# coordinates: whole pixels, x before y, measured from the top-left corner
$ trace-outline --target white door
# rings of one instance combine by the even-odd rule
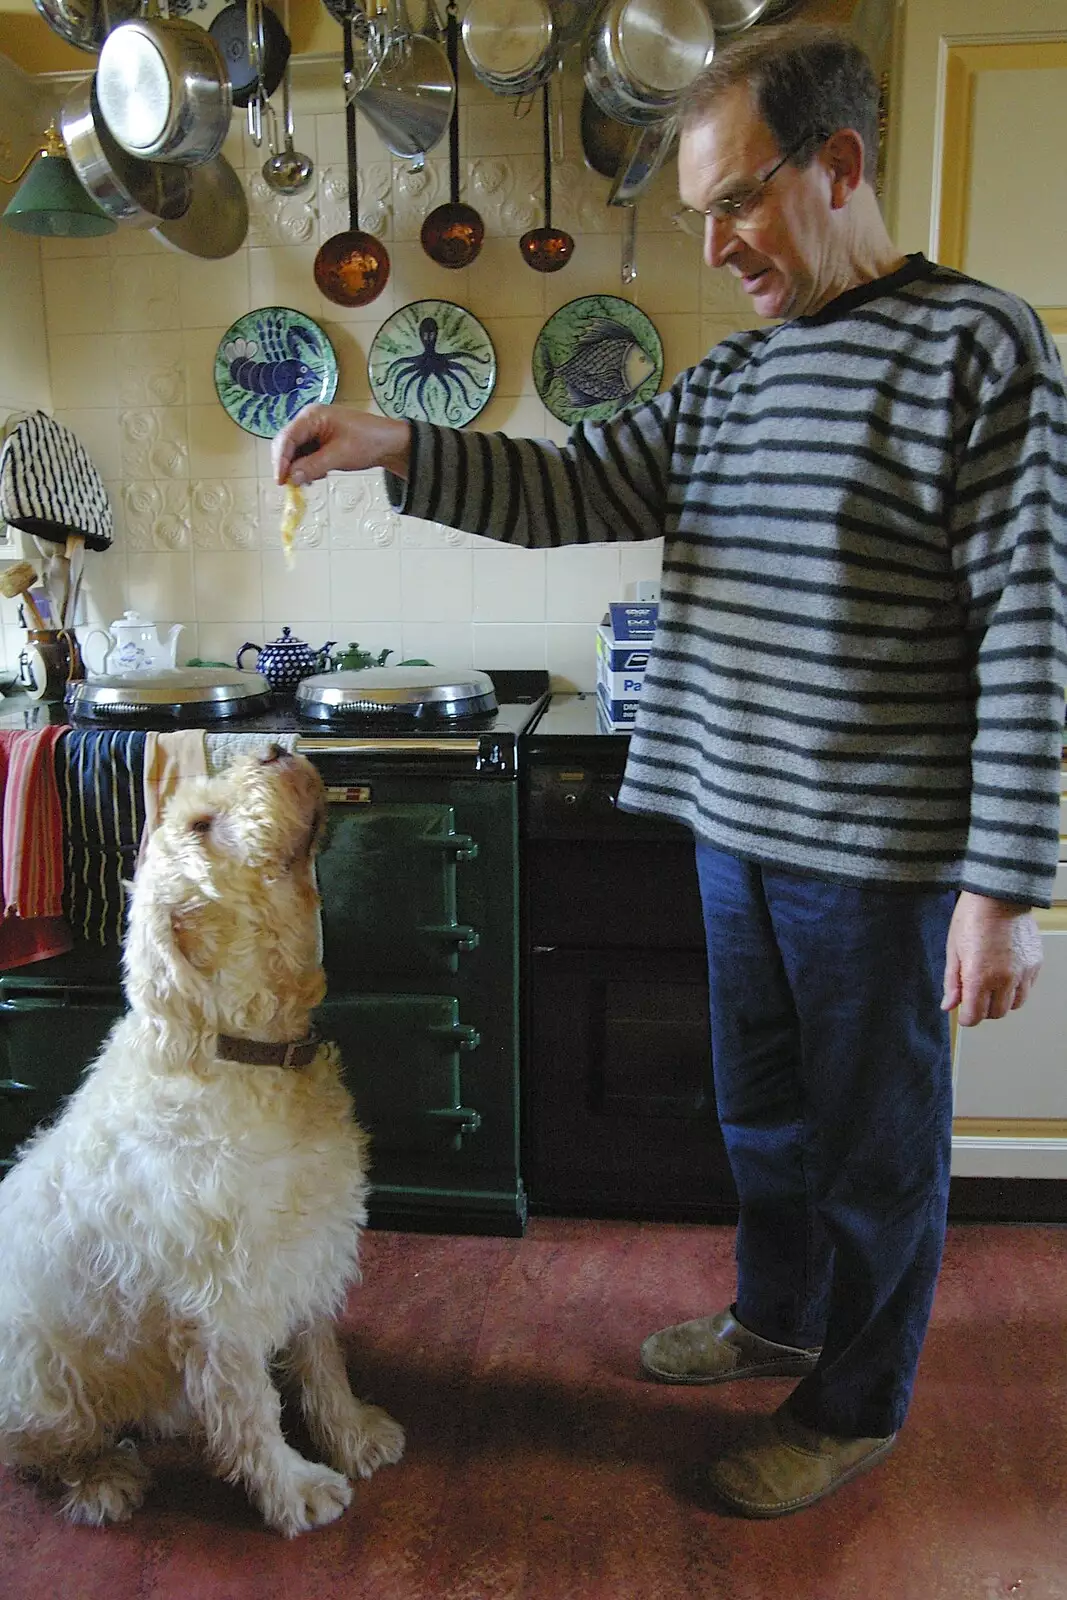
[[[932,258],[1019,294],[1037,308],[1067,358],[1067,100],[1067,0],[906,0],[889,87],[889,222],[903,250],[923,250]],[[1045,932],[1046,969],[1022,1012],[955,1034],[956,1113],[952,1171],[965,1176],[1067,1177],[1067,843],[1063,844],[1055,909],[1040,916]]]

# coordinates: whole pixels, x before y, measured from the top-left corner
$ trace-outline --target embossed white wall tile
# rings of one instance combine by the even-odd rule
[[[160,333],[121,334],[114,339],[112,352],[117,358],[117,374],[118,404],[123,407],[137,406],[164,407],[182,405],[187,397],[184,346],[181,331]]]
[[[188,470],[191,478],[254,477],[257,471],[256,438],[239,427],[217,402],[213,405],[195,405],[187,407],[189,457]]]
[[[107,334],[118,325],[114,317],[110,258],[105,255],[82,258],[48,258],[41,260],[46,319],[49,335]]]
[[[392,182],[393,241],[398,242],[418,242],[424,220],[436,206],[449,201],[449,159],[435,156],[427,160],[421,169],[415,170],[403,163],[398,163]]]
[[[328,551],[321,549],[308,549],[296,551],[291,569],[286,563],[282,550],[265,549],[262,558],[263,607],[265,616],[280,617],[287,623],[309,622],[327,615],[330,609],[331,573],[331,557]],[[309,641],[317,648],[323,640]]]
[[[621,588],[619,548],[616,543],[597,545],[569,545],[553,550],[546,564],[546,615],[550,622],[583,622],[597,626],[610,602],[620,598]]]
[[[511,623],[480,624],[476,622],[473,627],[473,666],[479,670],[494,669],[531,670],[546,668],[545,627]]]
[[[241,251],[220,261],[206,260],[184,255],[179,258],[180,326],[186,329],[229,325],[247,310],[250,290],[248,252]]]
[[[530,228],[542,225],[544,217],[543,162],[540,157],[515,155],[511,156],[483,156],[468,163],[466,198],[479,212],[491,237],[518,237]]]
[[[132,332],[143,331],[152,332],[181,327],[180,285],[184,260],[175,253],[155,251],[147,255],[114,260],[111,265],[113,325],[116,330]]]
[[[331,547],[335,549],[366,548],[383,548],[399,545],[402,519],[390,508],[384,486],[382,472],[338,473],[328,477],[328,504]]]
[[[187,549],[191,543],[190,495],[188,481],[141,480],[135,481],[127,480],[124,485],[122,499],[127,551],[162,551]]]
[[[118,397],[118,386],[116,372],[116,347],[114,339],[106,334],[55,335],[51,338],[51,356],[53,365],[52,404],[60,408],[84,406],[90,400],[95,407],[115,407]]]
[[[194,594],[197,621],[210,622],[234,622],[242,618],[263,616],[261,565],[259,552],[221,552],[196,550],[194,562]]]
[[[119,416],[123,476],[128,479],[183,479],[189,477],[189,441],[186,409],[180,405],[163,408],[133,407],[120,411]]]
[[[105,480],[122,480],[124,476],[118,412],[104,407],[94,408],[73,407],[65,408],[57,406],[54,413],[58,421],[62,422],[74,432],[89,454],[100,476]]]
[[[515,549],[477,538],[473,551],[473,594],[472,617],[476,623],[503,622],[544,622],[546,613],[546,567],[548,551]]]
[[[127,605],[148,619],[170,625],[176,622],[185,624],[194,611],[193,562],[189,552],[130,552],[127,558]],[[178,640],[178,664],[197,652],[189,647],[188,629],[184,628]]]
[[[305,488],[303,514],[294,536],[294,550],[299,557],[300,552],[325,548],[328,544],[329,521],[328,504],[328,485],[324,479]],[[264,550],[281,550],[281,525],[284,490],[271,481],[260,483],[260,543]]]
[[[421,549],[454,550],[471,545],[471,535],[462,530],[449,527],[443,524],[408,516],[398,516],[401,547],[405,549]]]
[[[553,688],[561,692],[594,691],[596,682],[595,629],[587,625],[563,624],[549,624],[545,630],[546,658],[545,664],[551,675]]]
[[[364,548],[356,550],[331,550],[331,567],[330,613],[332,617],[373,619],[378,618],[399,618],[401,614],[401,555],[399,547],[395,545],[383,548]]]
[[[251,478],[241,479],[229,477],[221,479],[198,479],[190,484],[190,512],[193,542],[199,549],[252,549],[259,545],[260,512],[258,480]]]
[[[435,550],[426,548],[402,549],[401,568],[401,615],[405,622],[421,620],[443,622],[470,620],[472,613],[472,552],[468,547],[455,550]]]

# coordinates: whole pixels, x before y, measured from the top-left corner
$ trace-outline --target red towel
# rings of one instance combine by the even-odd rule
[[[71,932],[62,915],[64,837],[61,808],[54,767],[54,746],[67,730],[58,725],[37,731],[0,731],[0,796],[2,800],[0,851],[4,918],[0,925],[0,968],[21,965],[71,949]]]

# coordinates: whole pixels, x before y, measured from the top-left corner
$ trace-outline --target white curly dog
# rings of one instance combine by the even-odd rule
[[[309,1035],[309,1014],[324,994],[312,859],[324,811],[323,787],[311,763],[275,748],[263,759],[245,758],[216,778],[191,780],[175,795],[148,846],[134,885],[123,967],[129,1009],[54,1125],[34,1137],[0,1187],[0,1461],[65,1488],[62,1511],[76,1523],[124,1521],[143,1498],[149,1474],[127,1432],[192,1436],[217,1474],[244,1486],[268,1524],[289,1537],[338,1518],[353,1497],[350,1481],[402,1456],[404,1432],[385,1412],[352,1396],[333,1322],[358,1274],[358,1239],[366,1217],[366,1136],[354,1120],[335,1048]],[[306,1460],[282,1436],[280,1395],[271,1371],[297,1394],[310,1436],[327,1465]]]

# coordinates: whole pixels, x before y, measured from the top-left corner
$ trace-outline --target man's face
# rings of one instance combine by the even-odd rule
[[[801,169],[788,162],[761,188],[760,180],[774,168],[784,153],[754,108],[747,84],[740,84],[725,92],[715,110],[683,134],[678,160],[680,194],[684,204],[703,214],[719,199],[756,195],[754,205],[739,218],[706,217],[703,256],[710,267],[725,268],[737,277],[761,318],[778,319],[813,313],[837,291],[833,286],[831,176],[818,157]]]

